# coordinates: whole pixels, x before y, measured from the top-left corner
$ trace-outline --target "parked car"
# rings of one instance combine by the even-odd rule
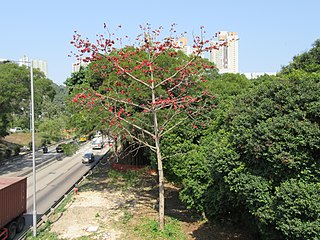
[[[20,127],[13,127],[15,128],[11,128],[9,131],[12,133],[16,133],[23,132],[22,128]]]
[[[94,161],[94,154],[90,152],[88,152],[84,154],[82,158],[82,163],[86,164],[84,163],[90,163]]]
[[[57,144],[56,151],[58,153],[64,152],[63,151],[63,144],[59,144],[58,146]]]

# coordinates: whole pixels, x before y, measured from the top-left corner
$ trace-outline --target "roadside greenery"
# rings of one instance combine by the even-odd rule
[[[18,66],[18,64],[12,63],[0,63],[0,88],[1,92],[0,101],[0,106],[1,110],[0,117],[0,136],[5,136],[9,127],[20,127],[24,129],[30,129],[30,75],[29,70],[24,66]],[[54,101],[56,93],[55,86],[51,80],[47,79],[43,73],[37,69],[34,69],[33,73],[34,77],[34,92],[35,114],[37,123],[42,119],[50,117],[54,115],[61,114],[54,111],[58,106]]]
[[[179,196],[188,207],[204,212],[208,218],[218,220],[231,218],[246,224],[262,239],[316,239],[320,234],[319,176],[320,132],[320,95],[320,80],[318,66],[320,62],[320,42],[316,41],[313,48],[300,56],[296,56],[293,61],[276,76],[263,76],[257,79],[249,81],[236,75],[226,74],[211,79],[212,86],[211,91],[216,91],[217,99],[217,107],[212,116],[213,121],[209,129],[203,129],[199,134],[201,138],[195,137],[197,130],[190,133],[190,129],[180,128],[164,139],[166,148],[163,153],[168,157],[165,166],[168,176],[183,187]],[[225,77],[224,82],[219,82],[219,78]]]
[[[80,83],[78,88],[71,87],[69,91],[73,94],[72,101],[73,107],[84,122],[86,126],[93,126],[102,121],[106,128],[111,128],[113,137],[119,137],[133,145],[136,144],[153,152],[157,163],[159,191],[159,229],[164,230],[164,212],[165,206],[164,195],[165,189],[164,185],[163,164],[161,140],[168,132],[182,124],[188,119],[189,127],[197,128],[199,124],[206,124],[205,119],[198,121],[198,116],[209,114],[212,106],[212,95],[203,88],[210,75],[216,72],[214,64],[201,57],[204,53],[209,52],[213,47],[206,38],[204,28],[200,27],[199,35],[194,37],[193,41],[192,54],[186,55],[177,44],[175,24],[172,24],[168,34],[161,27],[152,29],[150,23],[145,26],[140,26],[141,33],[135,38],[136,42],[132,45],[127,45],[120,37],[114,37],[114,34],[96,35],[96,40],[92,41],[75,32],[71,43],[75,48],[74,56],[78,59],[90,63],[87,70],[84,74],[84,79],[79,78],[79,74],[69,81],[68,86],[73,82]],[[92,115],[100,117],[96,119],[92,120]],[[132,44],[129,40],[127,44]]]
[[[183,233],[180,225],[178,220],[171,218],[166,218],[166,223],[164,231],[160,231],[158,227],[158,223],[156,220],[148,218],[144,218],[146,219],[142,219],[141,224],[140,224],[134,228],[134,233],[138,235],[143,239],[149,240],[185,240],[186,238],[185,234]]]
[[[166,178],[181,186],[180,198],[187,207],[197,211],[210,220],[223,221],[232,219],[236,223],[246,224],[254,232],[258,239],[285,239],[289,240],[316,239],[320,236],[320,164],[319,160],[320,152],[320,43],[318,39],[309,51],[294,57],[292,62],[286,66],[275,76],[263,76],[250,81],[242,74],[219,74],[213,70],[207,73],[208,82],[201,84],[200,90],[206,90],[217,97],[209,102],[215,106],[209,113],[197,117],[198,124],[187,120],[177,128],[170,128],[178,123],[180,119],[168,123],[169,131],[161,140],[161,150]],[[109,114],[108,109],[82,110],[70,107],[69,125],[77,126],[78,131],[90,132],[97,128],[119,134],[117,127],[107,128],[103,119]],[[67,83],[70,100],[85,88],[101,89],[101,80],[97,74],[89,68],[71,76]],[[149,219],[135,231],[154,239],[160,234],[165,238],[167,229],[159,233],[154,222]],[[45,134],[51,135],[49,131],[56,131],[53,123],[50,128],[43,124],[41,128]],[[120,177],[132,183],[136,181],[136,176],[128,174]],[[137,96],[133,90],[129,99],[138,99],[146,95]],[[141,113],[132,111],[137,119],[145,120]],[[116,179],[121,179],[111,170],[109,177]],[[159,119],[165,116],[165,110],[159,113]],[[2,121],[3,126],[7,124],[7,115]],[[168,230],[172,237],[177,230]],[[147,152],[144,156],[155,157]],[[130,221],[129,214],[124,221]],[[103,66],[104,62],[96,62]]]
[[[76,153],[76,152],[79,148],[79,145],[78,144],[74,142],[72,142],[68,143],[62,144],[63,154],[67,156],[71,156]]]
[[[317,40],[310,51],[294,57],[293,61],[276,76],[264,76],[251,80],[240,74],[218,74],[213,71],[207,75],[208,81],[202,87],[217,97],[211,103],[216,106],[211,112],[196,118],[198,122],[203,123],[210,119],[210,124],[201,124],[193,125],[187,121],[164,136],[161,141],[161,152],[164,157],[164,166],[166,177],[181,187],[180,198],[187,207],[198,211],[208,218],[217,220],[228,219],[247,224],[260,239],[316,239],[320,234],[319,180],[320,130],[320,69],[320,41]],[[72,81],[82,86],[99,87],[99,80],[89,69],[81,75],[76,75]],[[85,111],[77,112],[77,121],[81,121],[85,127],[89,121],[92,129],[95,125]],[[71,97],[78,93],[77,86],[69,89]],[[101,119],[106,113],[100,113]],[[174,125],[179,119],[170,123]],[[144,156],[153,156],[151,153]]]
[[[9,133],[9,129],[15,127],[21,127],[24,133],[30,132],[30,73],[28,68],[24,66],[20,66],[16,63],[6,62],[0,64],[0,88],[1,92],[0,97],[0,137],[6,137]],[[33,72],[34,82],[34,94],[35,126],[35,130],[37,134],[42,135],[38,138],[42,144],[45,143],[55,142],[66,137],[63,131],[66,129],[67,115],[65,105],[65,100],[66,92],[65,87],[56,85],[49,79],[47,79],[43,73],[35,68]],[[0,155],[7,158],[18,153],[23,146],[28,146],[30,142],[13,142],[17,144],[4,148],[5,142],[0,141]],[[13,135],[19,136],[16,132]],[[41,146],[37,143],[37,147]]]

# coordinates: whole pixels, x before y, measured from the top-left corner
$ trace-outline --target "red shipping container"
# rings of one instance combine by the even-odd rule
[[[7,224],[19,216],[26,212],[27,204],[27,177],[0,177],[0,228],[4,227]]]

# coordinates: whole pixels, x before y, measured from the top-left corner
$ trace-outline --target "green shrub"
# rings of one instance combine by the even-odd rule
[[[44,138],[41,138],[41,146],[43,146],[47,145],[51,143],[50,139],[46,137],[42,137]]]
[[[299,240],[310,239],[314,240],[319,239],[320,233],[320,183],[308,183],[302,180],[291,179],[281,184],[276,190],[276,199],[274,207],[276,214],[276,226],[286,237],[286,239],[295,239]]]
[[[75,143],[69,143],[65,144],[62,144],[63,152],[66,156],[72,156],[79,148],[79,146]]]

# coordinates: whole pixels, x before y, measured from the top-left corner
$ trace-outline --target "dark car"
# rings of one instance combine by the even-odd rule
[[[63,152],[63,146],[64,145],[60,144],[56,147],[56,152],[59,153]]]
[[[82,158],[82,163],[90,163],[94,161],[94,154],[90,152],[86,153],[85,153]]]
[[[48,153],[48,147],[47,146],[44,146],[42,147],[43,153]]]

